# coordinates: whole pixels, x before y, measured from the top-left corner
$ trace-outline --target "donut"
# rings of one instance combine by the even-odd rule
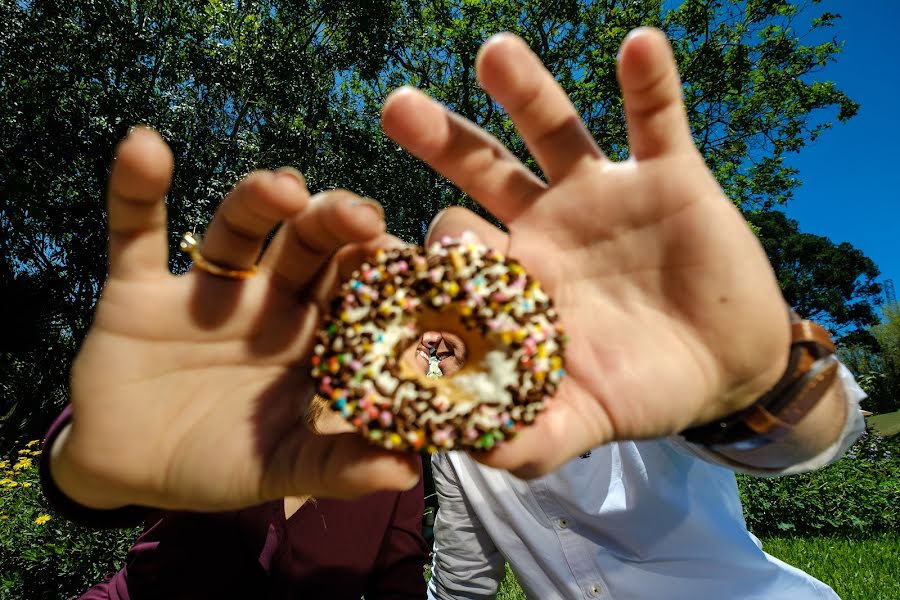
[[[412,247],[379,252],[343,283],[321,328],[312,358],[312,371],[321,395],[330,400],[331,406],[369,440],[388,449],[437,451],[455,449],[488,450],[535,420],[564,377],[563,354],[566,339],[550,298],[518,262],[484,246],[470,233],[457,238],[445,238],[425,249]],[[449,377],[442,377],[431,358],[428,373],[419,373],[400,359],[403,349],[428,330],[447,330],[464,341],[468,356],[460,371]]]

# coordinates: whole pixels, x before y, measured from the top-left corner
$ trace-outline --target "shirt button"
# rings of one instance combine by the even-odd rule
[[[596,584],[593,584],[588,590],[588,592],[591,597],[598,597],[602,594],[602,589],[600,585]]]
[[[564,518],[562,518],[557,521],[558,528],[564,529],[568,528],[569,524],[569,523],[568,519]]]

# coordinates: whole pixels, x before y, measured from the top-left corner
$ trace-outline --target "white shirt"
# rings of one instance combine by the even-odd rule
[[[838,598],[830,587],[762,551],[760,542],[746,528],[733,471],[707,461],[726,462],[677,438],[639,442],[619,442],[597,447],[587,457],[574,459],[549,475],[525,482],[503,471],[482,466],[462,452],[433,455],[432,464],[440,505],[435,522],[435,551],[427,597],[433,600],[494,598],[504,574],[504,562],[508,562],[528,597],[541,600],[566,599],[785,599],[796,600]],[[857,403],[864,395],[844,368],[841,369],[850,407],[842,439],[821,455],[786,472],[818,467],[840,456],[865,427]]]

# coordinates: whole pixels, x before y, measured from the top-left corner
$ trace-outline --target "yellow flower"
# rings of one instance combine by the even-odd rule
[[[20,458],[17,463],[13,467],[13,471],[23,470],[32,467],[32,458],[25,458]]]
[[[8,520],[9,518],[9,516],[7,515],[0,515],[0,520]]]
[[[20,484],[19,483],[13,480],[8,480],[7,487],[13,488],[11,487],[16,487]]]
[[[28,488],[32,486],[33,485],[29,482],[25,482],[21,485],[25,488]]]
[[[7,460],[0,460],[0,469],[7,468],[9,465],[9,461]]]
[[[36,444],[40,443],[40,440],[31,440],[25,445],[27,449],[35,445]]]
[[[51,519],[50,515],[41,515],[37,517],[34,521],[37,525],[42,525]]]

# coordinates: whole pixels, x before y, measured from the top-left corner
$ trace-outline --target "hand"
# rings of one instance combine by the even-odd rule
[[[528,476],[544,473],[593,446],[614,440],[662,437],[744,408],[776,382],[786,367],[790,335],[788,310],[763,250],[738,211],[724,195],[693,144],[673,55],[665,37],[656,30],[640,29],[627,36],[620,53],[618,75],[626,112],[631,158],[613,164],[595,144],[563,90],[521,40],[507,33],[491,38],[479,52],[476,71],[485,90],[505,108],[547,178],[547,184],[530,172],[491,136],[413,89],[400,89],[390,96],[383,110],[383,127],[389,136],[451,180],[505,223],[508,236],[464,209],[450,208],[430,227],[430,240],[471,230],[489,244],[518,259],[549,292],[572,339],[566,353],[567,376],[547,411],[517,438],[478,460]]]
[[[306,426],[306,406],[314,390],[307,363],[324,302],[341,272],[348,272],[377,246],[400,243],[385,236],[380,205],[339,190],[309,198],[302,175],[292,170],[252,173],[236,186],[217,211],[203,243],[202,254],[210,262],[243,270],[255,264],[267,234],[280,222],[282,226],[259,261],[259,273],[243,281],[214,276],[195,267],[182,277],[168,272],[164,199],[172,174],[172,154],[155,132],[136,128],[120,146],[109,180],[109,274],[93,323],[73,367],[71,389],[74,420],[53,449],[51,466],[55,480],[70,497],[88,506],[104,508],[128,504],[195,510],[224,510],[291,495],[348,496],[386,488],[405,489],[416,483],[418,469],[415,457],[375,449],[355,433],[317,437]]]

